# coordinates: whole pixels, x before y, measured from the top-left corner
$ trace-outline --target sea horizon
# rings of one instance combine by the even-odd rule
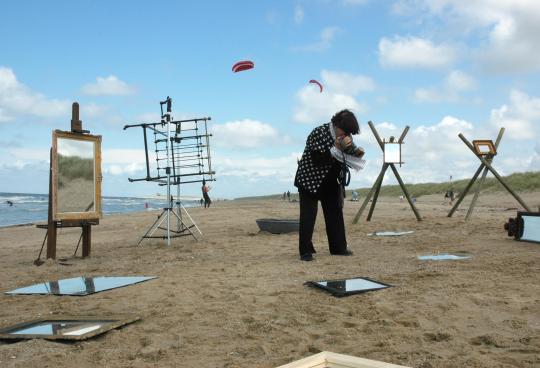
[[[7,192],[0,192],[0,227],[4,227],[21,225],[47,221],[48,213],[48,194]],[[158,210],[165,207],[166,203],[166,195],[150,195],[144,197],[102,196],[102,212],[104,216],[115,214],[146,211]],[[187,197],[182,199],[184,207],[194,207],[200,205],[199,199],[191,197]]]

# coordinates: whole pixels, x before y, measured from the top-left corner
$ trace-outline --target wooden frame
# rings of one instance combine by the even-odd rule
[[[68,132],[54,129],[52,137],[52,190],[52,216],[54,221],[69,220],[94,220],[102,217],[101,200],[101,136]],[[93,156],[94,164],[94,205],[93,211],[69,212],[60,212],[58,208],[58,139],[66,139],[70,140],[92,142],[94,145],[94,152]]]
[[[0,339],[13,340],[18,340],[40,338],[51,340],[70,340],[79,341],[88,339],[106,332],[134,322],[139,320],[141,318],[134,316],[51,316],[49,317],[20,323],[15,325],[0,329]],[[19,330],[39,323],[48,322],[60,322],[63,321],[72,321],[105,322],[100,328],[92,330],[86,333],[67,335],[52,335],[30,334],[10,334],[9,331]]]
[[[480,156],[485,156],[489,155],[494,156],[498,153],[495,146],[492,140],[474,140],[472,141],[476,154]],[[487,151],[482,147],[487,147]]]
[[[346,355],[324,351],[315,355],[287,364],[275,368],[411,368],[404,366],[398,365]]]

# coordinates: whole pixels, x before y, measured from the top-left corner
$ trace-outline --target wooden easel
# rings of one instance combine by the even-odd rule
[[[422,219],[411,198],[394,164],[395,163],[386,163],[384,162],[380,173],[374,184],[364,201],[353,221],[353,225],[357,223],[373,194],[372,203],[366,220],[370,221],[376,204],[382,183],[385,173],[388,167],[391,168],[406,198],[418,221]],[[368,124],[374,135],[383,153],[385,148],[384,143],[381,139],[371,120]],[[410,127],[406,126],[397,143],[402,144],[405,137]]]
[[[43,242],[47,241],[46,259],[56,259],[57,229],[67,227],[82,227],[82,232],[81,236],[82,240],[82,257],[88,257],[91,253],[91,225],[99,225],[99,219],[69,220],[60,220],[58,221],[53,219],[53,210],[52,206],[53,190],[52,174],[53,166],[52,147],[50,153],[49,187],[48,214],[48,219],[47,224],[40,224],[35,226],[39,228],[48,229]],[[71,133],[83,134],[89,132],[82,129],[82,122],[79,118],[79,105],[76,101],[72,105]],[[43,262],[40,260],[41,250],[38,257],[34,262],[37,266]]]
[[[450,211],[447,216],[451,217],[457,209],[468,192],[483,169],[483,173],[478,184],[477,188],[466,215],[465,220],[469,219],[472,213],[479,195],[482,186],[489,170],[493,173],[493,174],[503,186],[527,211],[532,212],[529,208],[519,196],[519,195],[512,190],[491,165],[494,158],[494,154],[481,155],[477,153],[473,145],[460,133],[459,137],[475,155],[481,162],[481,164],[464,190],[459,196],[457,201]],[[505,130],[505,129],[501,128],[494,145],[497,150]]]

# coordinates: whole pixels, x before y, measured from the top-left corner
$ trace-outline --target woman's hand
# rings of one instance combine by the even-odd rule
[[[349,146],[352,144],[352,139],[350,136],[346,135],[344,135],[336,137],[335,145],[339,150],[343,151]]]

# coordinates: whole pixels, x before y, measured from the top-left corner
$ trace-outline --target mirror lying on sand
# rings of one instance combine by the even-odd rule
[[[516,218],[510,218],[508,222],[504,226],[505,230],[507,230],[508,236],[514,236],[515,240],[525,241],[529,242],[540,243],[540,212],[525,212],[519,211]]]
[[[101,217],[101,163],[100,150],[101,136],[83,135],[57,130],[53,132],[52,175],[53,216],[55,220],[80,219],[96,219]]]
[[[153,276],[149,277],[139,277],[135,276],[133,277],[79,277],[59,280],[36,284],[6,292],[6,294],[15,295],[42,294],[63,295],[84,296],[107,290],[131,285],[153,279],[158,278]]]
[[[317,287],[329,292],[333,295],[339,297],[387,288],[391,286],[365,277],[357,277],[357,278],[333,280],[313,281],[308,281],[306,285]]]
[[[414,231],[377,231],[379,232],[369,233],[366,235],[371,236],[399,236],[403,235],[410,234],[414,233]]]
[[[139,317],[129,317],[125,316],[119,317],[73,317],[59,316],[49,318],[25,322],[5,328],[0,329],[0,339],[15,340],[39,338],[54,340],[84,340],[98,335],[111,330],[139,320]]]
[[[458,260],[467,259],[471,257],[469,256],[461,256],[450,254],[439,254],[437,255],[432,255],[418,256],[417,258],[420,260]]]

